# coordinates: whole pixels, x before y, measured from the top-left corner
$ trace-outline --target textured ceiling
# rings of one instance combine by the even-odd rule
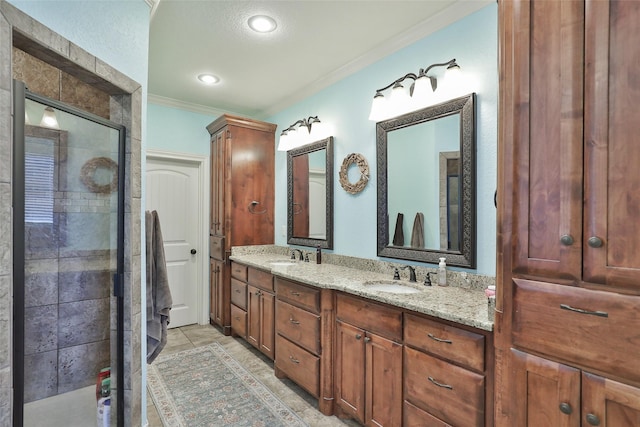
[[[293,1],[196,0],[156,0],[150,32],[149,92],[151,101],[198,111],[215,112],[231,112],[258,118],[264,118],[312,94],[338,80],[488,4],[492,0],[328,1],[297,0]],[[257,14],[269,15],[278,22],[277,30],[267,34],[257,34],[247,27],[248,18]],[[203,72],[220,76],[221,82],[214,86],[203,86],[195,77]]]

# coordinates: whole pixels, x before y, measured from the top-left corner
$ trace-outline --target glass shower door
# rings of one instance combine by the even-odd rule
[[[22,387],[24,425],[96,425],[97,417],[105,416],[105,404],[110,396],[110,382],[116,379],[102,380],[119,372],[118,365],[122,355],[122,301],[121,280],[113,280],[122,277],[124,234],[123,230],[124,128],[96,116],[26,92],[23,154],[23,283],[14,283],[14,291],[22,286]],[[115,408],[110,419],[116,420]],[[16,211],[15,222],[20,220]]]

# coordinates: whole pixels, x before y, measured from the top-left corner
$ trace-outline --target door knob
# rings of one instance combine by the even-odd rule
[[[197,253],[197,250],[195,249],[191,249],[190,252],[193,256],[194,255]]]

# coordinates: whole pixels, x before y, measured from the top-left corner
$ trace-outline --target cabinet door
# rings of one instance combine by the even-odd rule
[[[582,404],[582,414],[583,426],[589,426],[614,427],[618,426],[633,427],[640,427],[640,389],[588,373],[583,373],[582,378],[583,399]]]
[[[336,331],[336,358],[335,362],[336,366],[335,371],[336,399],[337,403],[344,412],[349,414],[361,422],[365,421],[365,409],[364,405],[365,393],[365,331],[349,324],[338,320]]]
[[[224,220],[225,196],[225,143],[226,128],[211,137],[211,145],[210,154],[211,158],[210,189],[211,196],[210,205],[210,224],[211,234],[219,235],[221,236],[225,235]]]
[[[513,235],[517,237],[513,259],[513,272],[578,281],[581,275],[582,214],[583,74],[584,3],[580,1],[504,1],[504,25],[511,24],[513,28],[504,41],[509,63],[503,68],[504,80],[501,84],[502,98],[509,107],[504,109],[504,144],[513,144],[513,162],[504,165],[504,178],[509,179],[513,175]]]
[[[402,422],[402,345],[393,341],[368,332],[365,337],[366,349],[366,369],[365,386],[366,394],[365,398],[366,406],[365,414],[366,418],[365,425],[384,426],[400,426]]]
[[[262,291],[259,299],[260,313],[260,343],[259,347],[260,351],[273,360],[275,355],[274,351],[275,345],[275,295],[268,292]]]
[[[580,427],[580,371],[571,367],[512,349],[511,352],[514,365],[512,383],[513,387],[511,396],[515,410],[511,426],[516,427],[533,427],[544,426],[567,427]]]
[[[223,326],[224,316],[224,285],[223,287],[224,262],[211,258],[210,259],[210,320],[219,325],[219,326]]]
[[[260,325],[261,325],[260,318],[260,298],[262,291],[255,287],[248,284],[247,301],[247,341],[256,348],[260,348],[260,332],[261,334]]]
[[[587,1],[586,13],[585,80],[585,215],[584,274],[585,280],[640,292],[640,220],[640,145],[637,138],[640,133],[640,89],[637,72],[640,61],[640,52],[637,47],[640,43],[640,3],[636,1],[593,1]]]

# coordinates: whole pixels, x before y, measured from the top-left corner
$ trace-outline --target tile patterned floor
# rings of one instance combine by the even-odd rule
[[[330,427],[359,426],[352,420],[341,420],[334,416],[330,417],[325,416],[317,410],[317,400],[288,379],[280,380],[273,373],[273,363],[243,340],[224,335],[215,327],[208,325],[192,325],[185,327],[170,329],[168,333],[168,342],[161,354],[171,354],[184,350],[217,342],[221,345],[250,372],[312,427]],[[147,414],[149,427],[162,427],[162,423],[151,398],[147,394]]]

